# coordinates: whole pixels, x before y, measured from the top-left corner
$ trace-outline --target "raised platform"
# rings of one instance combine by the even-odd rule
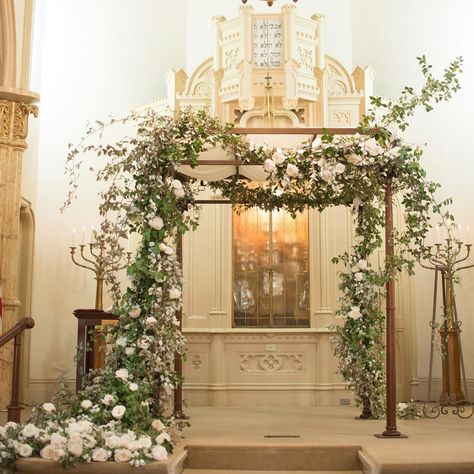
[[[384,421],[358,420],[354,418],[359,412],[352,407],[336,408],[214,408],[195,407],[186,410],[191,417],[191,428],[187,429],[173,456],[168,463],[158,463],[139,469],[113,463],[82,465],[71,472],[98,474],[138,472],[150,472],[166,474],[282,474],[286,472],[338,474],[463,474],[474,473],[474,418],[463,420],[454,415],[443,415],[435,420],[424,419],[399,422],[399,429],[409,437],[405,439],[377,439],[374,434],[383,432]],[[18,462],[18,472],[48,474],[69,472],[52,463],[34,459]]]

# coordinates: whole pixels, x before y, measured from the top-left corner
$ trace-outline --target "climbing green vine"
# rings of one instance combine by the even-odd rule
[[[199,154],[206,149],[220,147],[244,163],[262,166],[267,175],[266,181],[257,186],[238,176],[210,183],[210,187],[236,204],[268,210],[285,208],[293,214],[307,207],[321,211],[332,206],[345,206],[351,208],[355,231],[353,246],[333,261],[344,263],[345,270],[340,274],[341,290],[334,344],[341,374],[352,389],[359,404],[369,405],[372,416],[379,417],[384,410],[383,330],[384,316],[380,309],[380,297],[387,279],[403,269],[413,272],[415,261],[425,254],[423,240],[430,227],[430,212],[442,213],[444,219],[451,220],[450,213],[432,199],[437,185],[427,180],[420,162],[422,150],[405,142],[394,133],[394,127],[404,130],[418,105],[430,110],[433,102],[448,100],[459,87],[457,76],[462,62],[459,58],[451,64],[440,80],[434,78],[424,58],[419,58],[426,82],[419,94],[407,86],[398,102],[372,98],[372,102],[382,113],[371,112],[362,121],[359,134],[347,136],[322,135],[293,149],[277,149],[249,142],[231,133],[230,127],[202,111],[184,111],[171,116],[159,116],[151,111],[144,114],[133,113],[121,120],[113,119],[89,128],[78,146],[71,145],[67,160],[70,189],[65,205],[71,204],[78,190],[78,175],[85,152],[96,154],[97,179],[105,184],[99,207],[102,222],[96,245],[105,245],[110,263],[124,254],[123,241],[130,233],[139,233],[140,241],[135,258],[128,270],[129,286],[122,295],[116,277],[111,276],[109,282],[114,298],[114,312],[119,315],[119,324],[110,328],[106,368],[91,374],[85,389],[74,395],[60,391],[54,401],[38,407],[27,425],[8,424],[0,429],[1,464],[8,464],[19,458],[37,455],[69,465],[81,462],[114,460],[138,466],[165,459],[173,447],[173,438],[179,431],[179,423],[167,414],[167,405],[174,387],[181,382],[174,370],[175,353],[183,354],[186,346],[175,315],[182,305],[182,270],[176,255],[176,245],[184,233],[198,225],[194,212],[199,183],[179,172],[183,162],[197,167]],[[375,266],[370,258],[381,245],[384,222],[384,192],[389,180],[404,210],[405,222],[394,234],[396,253],[381,269]],[[111,144],[94,143],[93,139],[109,127],[123,124],[135,125],[136,134]]]

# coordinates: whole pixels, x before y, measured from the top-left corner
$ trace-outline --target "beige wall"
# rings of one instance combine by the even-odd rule
[[[96,187],[91,176],[83,178],[79,200],[71,209],[61,216],[59,209],[66,194],[67,180],[63,172],[68,142],[77,142],[84,131],[87,122],[106,118],[109,113],[122,114],[136,106],[150,101],[165,91],[164,76],[168,68],[182,66],[185,62],[185,38],[176,33],[177,19],[186,17],[186,2],[167,2],[151,0],[104,0],[99,2],[92,0],[42,0],[36,3],[35,39],[32,84],[42,95],[41,112],[38,125],[32,134],[32,146],[24,162],[23,195],[33,202],[37,220],[32,314],[38,322],[31,336],[30,376],[27,400],[42,401],[54,388],[54,380],[63,372],[70,379],[74,373],[73,360],[76,342],[76,325],[72,313],[72,309],[93,306],[95,286],[91,273],[76,267],[70,262],[68,251],[72,229],[98,223]]]

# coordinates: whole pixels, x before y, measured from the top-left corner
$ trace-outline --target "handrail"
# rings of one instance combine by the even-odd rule
[[[21,406],[19,400],[20,376],[21,343],[22,336],[24,330],[33,328],[35,325],[35,321],[31,318],[28,317],[23,319],[10,329],[0,336],[0,348],[14,338],[13,359],[12,389],[11,402],[7,408],[8,412],[8,421],[11,421],[19,423],[21,418]]]
[[[18,322],[18,323],[0,336],[0,347],[4,346],[7,343],[25,330],[33,328],[35,325],[35,321],[31,318],[27,317]]]

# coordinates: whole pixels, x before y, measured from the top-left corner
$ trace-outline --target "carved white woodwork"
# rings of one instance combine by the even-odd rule
[[[300,406],[338,406],[341,398],[351,398],[351,393],[336,371],[337,362],[333,354],[332,333],[328,326],[341,320],[336,314],[340,293],[337,273],[343,269],[330,261],[351,246],[354,232],[351,213],[345,208],[333,208],[320,213],[314,210],[309,212],[311,290],[310,297],[311,327],[306,329],[268,329],[232,328],[232,212],[230,206],[203,206],[198,230],[185,235],[183,241],[184,302],[183,317],[184,332],[187,338],[188,358],[184,365],[185,397],[189,405],[240,406],[258,404]],[[356,67],[352,75],[337,59],[327,55],[324,37],[324,15],[317,14],[308,19],[298,17],[295,5],[286,4],[279,13],[255,14],[251,5],[242,5],[236,18],[229,20],[219,15],[212,19],[215,33],[214,56],[206,60],[188,77],[183,70],[172,71],[167,75],[168,95],[148,105],[161,113],[188,108],[206,109],[223,120],[244,127],[270,126],[262,119],[267,75],[271,76],[271,83],[276,110],[274,127],[355,127],[368,107],[374,79],[373,68]],[[402,275],[397,303],[400,352],[407,354],[408,337],[413,338],[407,319],[410,314],[410,281]],[[399,373],[399,393],[407,399],[409,388],[408,354]],[[266,32],[261,38],[258,31]]]
[[[252,5],[245,4],[239,8],[237,17],[229,20],[222,16],[215,16],[212,20],[215,35],[214,56],[206,60],[188,77],[182,70],[169,72],[167,79],[167,96],[147,105],[162,113],[191,107],[195,109],[206,109],[220,117],[223,121],[246,127],[274,126],[279,127],[355,127],[368,106],[368,97],[372,92],[374,75],[371,68],[356,67],[352,76],[336,59],[326,55],[324,39],[324,15],[316,14],[309,19],[298,17],[296,6],[292,4],[284,4],[279,13],[255,14]],[[271,86],[275,105],[275,119],[270,123],[264,116],[263,106],[268,81]]]

